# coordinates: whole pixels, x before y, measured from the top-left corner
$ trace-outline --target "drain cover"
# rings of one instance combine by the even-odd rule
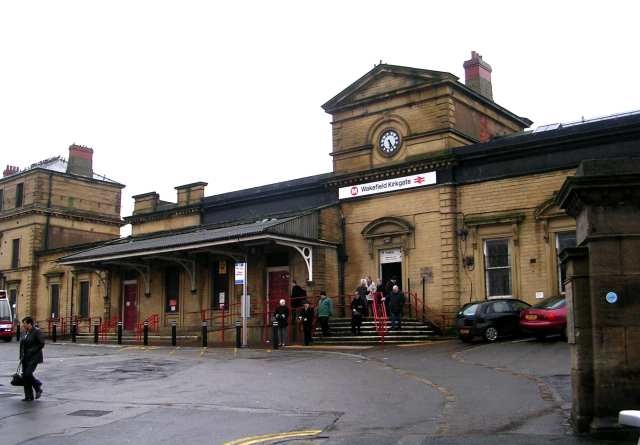
[[[113,411],[93,410],[80,410],[73,412],[67,415],[76,416],[95,417],[99,417],[110,413]]]

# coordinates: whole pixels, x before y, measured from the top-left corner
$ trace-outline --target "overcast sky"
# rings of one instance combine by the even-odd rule
[[[156,190],[164,200],[175,201],[175,186],[197,181],[208,182],[207,195],[331,171],[331,141],[330,118],[320,106],[380,62],[452,72],[464,81],[462,63],[476,49],[492,67],[494,101],[515,113],[532,119],[535,126],[640,109],[640,58],[638,54],[638,2],[537,1],[533,2],[471,1],[441,2],[415,1],[186,1],[1,1],[0,10],[0,163],[24,167],[51,156],[66,155],[71,142],[94,148],[94,170],[127,185],[123,193],[123,217],[132,213],[132,195]]]

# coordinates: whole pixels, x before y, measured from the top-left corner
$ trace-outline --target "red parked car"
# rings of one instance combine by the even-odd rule
[[[565,297],[555,297],[549,297],[543,300],[522,312],[520,318],[520,330],[526,333],[535,335],[538,339],[542,339],[548,335],[553,334],[562,334],[566,339],[567,311]]]

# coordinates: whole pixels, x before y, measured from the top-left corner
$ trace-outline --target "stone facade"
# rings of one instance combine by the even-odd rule
[[[7,289],[10,296],[16,296],[17,317],[30,315],[41,321],[51,317],[51,283],[59,285],[59,310],[55,317],[65,316],[72,295],[78,295],[72,284],[71,269],[57,265],[55,259],[71,252],[80,245],[117,238],[122,222],[120,217],[121,189],[125,186],[96,175],[92,172],[91,149],[73,144],[69,149],[70,163],[61,158],[53,158],[34,165],[23,171],[16,168],[8,169],[0,180],[0,188],[3,199],[0,214],[0,286]],[[90,298],[98,303],[91,305],[91,315],[102,316],[101,299]],[[82,280],[90,281],[92,290],[96,285],[92,272]],[[56,251],[56,254],[41,256],[42,251]],[[19,250],[19,261],[14,260],[14,249]]]
[[[132,225],[132,237],[99,248],[111,253],[88,259],[66,254],[62,263],[75,265],[73,274],[59,274],[65,245],[49,245],[50,250],[38,257],[40,271],[24,276],[24,283],[37,279],[42,293],[44,283],[59,283],[68,299],[61,311],[75,315],[79,282],[90,280],[91,316],[127,318],[137,323],[157,314],[162,328],[168,328],[173,320],[183,328],[199,330],[201,317],[209,319],[212,339],[221,338],[220,301],[224,292],[225,323],[239,319],[243,288],[234,282],[234,263],[248,262],[247,292],[251,297],[250,339],[260,339],[273,301],[290,292],[293,280],[304,286],[312,299],[324,290],[339,303],[346,303],[362,277],[398,278],[403,290],[412,292],[413,316],[419,301],[428,318],[443,328],[450,327],[461,304],[497,296],[509,296],[531,302],[563,292],[558,254],[564,238],[573,236],[576,221],[556,205],[554,196],[584,157],[636,156],[640,121],[638,116],[576,124],[547,131],[522,132],[531,122],[494,103],[489,96],[490,76],[483,74],[482,85],[462,84],[450,73],[380,64],[322,106],[332,117],[334,172],[207,197],[203,181],[177,187],[174,201],[163,201],[155,191],[135,196],[134,212],[124,220]],[[61,199],[68,205],[82,205],[104,210],[106,219],[117,217],[114,204],[119,195],[99,194],[96,188],[77,189],[97,199],[77,197]],[[399,179],[410,178],[411,188],[355,197],[341,194],[365,184]],[[73,220],[80,234],[94,233],[93,241],[112,235],[95,216],[90,222]],[[180,238],[204,236],[224,228],[234,236],[211,238],[209,243],[176,245]],[[277,221],[273,232],[244,236],[242,227]],[[46,317],[46,301],[33,306],[39,317]],[[153,246],[124,254],[127,245]],[[42,242],[35,231],[31,237],[41,250]],[[176,273],[178,283],[168,284],[167,277]],[[273,283],[280,278],[283,288],[276,289]],[[66,238],[56,234],[54,244]]]

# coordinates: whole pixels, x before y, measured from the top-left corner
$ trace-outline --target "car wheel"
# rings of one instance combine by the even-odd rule
[[[565,325],[561,333],[562,338],[566,341],[568,340],[567,326]]]
[[[471,343],[473,339],[473,336],[469,335],[460,335],[459,337],[462,342],[467,343]]]
[[[494,342],[497,340],[498,336],[498,331],[496,327],[492,326],[491,326],[487,328],[486,329],[484,333],[484,337],[487,342]]]
[[[5,337],[3,338],[5,342],[10,342],[12,339],[12,337]]]

